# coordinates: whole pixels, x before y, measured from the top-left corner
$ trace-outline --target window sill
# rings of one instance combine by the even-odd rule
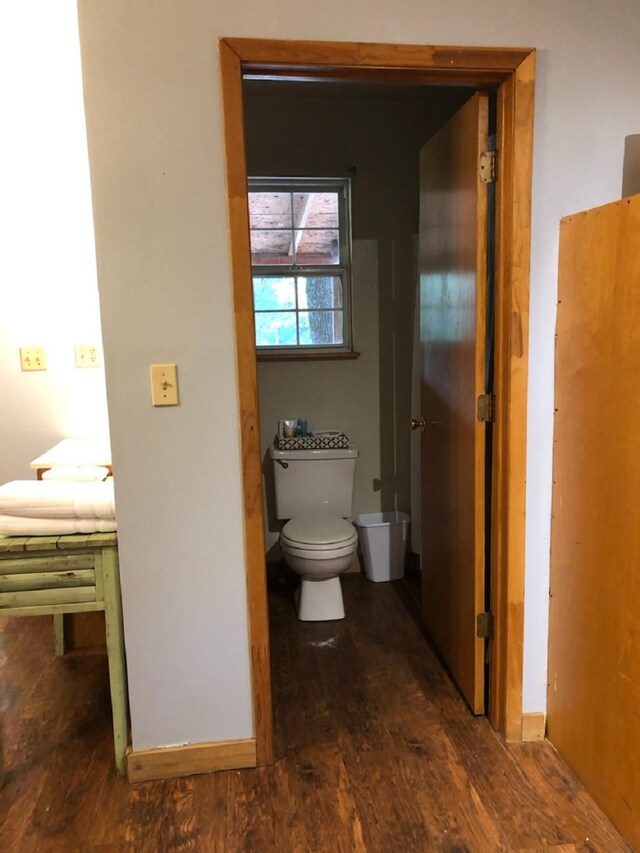
[[[257,352],[257,362],[273,362],[296,361],[306,362],[307,361],[325,361],[354,360],[360,358],[360,352],[346,351],[344,352],[328,352],[324,353],[318,352],[299,352],[275,353]]]

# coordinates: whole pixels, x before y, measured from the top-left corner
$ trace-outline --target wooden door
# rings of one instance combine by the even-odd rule
[[[563,219],[560,230],[559,293],[557,326],[549,644],[548,737],[634,849],[640,849],[640,526],[638,522],[640,491],[640,201],[639,195]]]
[[[422,546],[423,617],[428,630],[474,714],[484,713],[484,640],[477,637],[477,615],[485,610],[485,424],[477,419],[478,396],[485,393],[487,235],[487,186],[479,178],[480,154],[487,150],[488,120],[488,96],[479,93],[473,96],[421,150],[419,262],[420,292],[421,395],[422,415],[426,423],[421,444]]]

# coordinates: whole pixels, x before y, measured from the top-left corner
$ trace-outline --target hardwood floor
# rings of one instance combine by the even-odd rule
[[[327,853],[337,851],[489,853],[496,851],[593,851],[611,853],[630,850],[548,744],[505,745],[484,718],[473,718],[441,669],[421,632],[418,609],[403,583],[373,584],[355,574],[343,578],[347,619],[338,623],[299,623],[294,615],[291,582],[274,580],[270,594],[277,757],[274,766],[130,786],[113,771],[106,657],[77,653],[56,660],[49,619],[0,619],[0,694],[6,750],[7,779],[0,796],[0,850],[33,853],[89,851],[293,851]]]

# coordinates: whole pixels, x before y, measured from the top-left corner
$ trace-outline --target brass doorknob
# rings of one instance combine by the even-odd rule
[[[426,420],[422,416],[417,419],[415,418],[411,419],[411,430],[415,430],[419,429],[424,432],[426,428]]]

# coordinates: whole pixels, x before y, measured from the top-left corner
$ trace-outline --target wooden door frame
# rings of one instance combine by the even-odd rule
[[[489,720],[507,740],[522,740],[525,512],[529,281],[535,51],[530,49],[492,48],[221,38],[219,44],[222,85],[241,438],[250,658],[257,764],[273,761],[273,738],[259,412],[248,216],[242,77],[247,71],[303,80],[326,78],[336,81],[407,82],[442,85],[497,86],[497,125],[498,179],[496,184],[495,375],[496,416],[493,439],[491,530],[491,608],[494,615],[494,633],[491,650]]]

